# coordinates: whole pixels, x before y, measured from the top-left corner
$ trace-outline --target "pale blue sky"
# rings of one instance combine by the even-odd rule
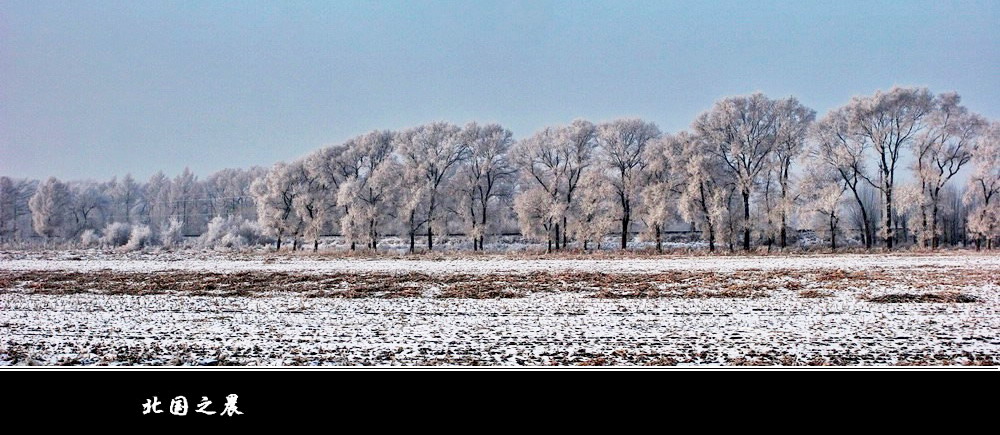
[[[370,1],[264,2],[208,1],[0,1],[0,175],[103,179],[131,172],[143,179],[159,169],[173,175],[188,165],[201,176],[225,167],[267,166],[376,128],[399,129],[434,120],[500,122],[521,138],[544,126],[581,117],[596,121],[632,115],[651,120],[670,133],[687,128],[695,116],[723,96],[761,91],[773,97],[793,95],[822,114],[856,96],[897,85],[927,85],[933,92],[958,91],[969,108],[995,120],[1000,112],[1000,1],[649,1]]]

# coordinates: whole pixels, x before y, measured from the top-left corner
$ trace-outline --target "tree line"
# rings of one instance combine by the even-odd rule
[[[0,176],[0,243],[17,244],[38,236],[47,243],[134,247],[181,244],[184,236],[198,235],[201,243],[236,247],[267,243],[299,249],[308,244],[318,250],[321,236],[339,234],[351,250],[377,250],[386,236],[402,237],[410,252],[433,250],[438,239],[459,234],[477,252],[511,229],[551,250],[598,249],[613,235],[617,248],[628,249],[636,236],[661,251],[672,228],[695,232],[709,250],[785,249],[800,237],[800,230],[811,230],[835,251],[839,243],[891,249],[902,244],[932,248],[960,244],[994,248],[1000,237],[1000,125],[966,109],[956,93],[933,94],[926,88],[898,88],[858,97],[820,117],[793,97],[774,100],[760,93],[724,98],[696,118],[687,132],[663,133],[655,123],[639,119],[620,119],[597,124],[584,120],[544,128],[519,141],[500,124],[434,122],[400,131],[376,130],[270,168],[226,169],[201,180],[188,170],[171,179],[159,172],[144,183],[127,176],[105,182],[13,179]],[[966,183],[952,181],[966,167]]]

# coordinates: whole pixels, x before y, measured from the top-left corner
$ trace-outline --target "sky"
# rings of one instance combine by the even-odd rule
[[[225,167],[271,166],[374,129],[402,129],[432,121],[499,122],[521,139],[544,127],[583,118],[598,122],[623,117],[637,117],[656,122],[666,133],[687,129],[695,117],[722,97],[760,91],[775,99],[792,95],[821,115],[857,96],[898,85],[927,87],[933,92],[957,91],[968,108],[992,119],[1000,119],[1000,1],[647,1],[290,1],[92,1],[0,0],[0,176],[100,180],[131,173],[144,180],[159,169],[172,176],[189,167],[202,177]]]

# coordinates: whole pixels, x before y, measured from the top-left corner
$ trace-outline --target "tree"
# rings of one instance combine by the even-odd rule
[[[337,190],[336,203],[346,211],[341,219],[341,233],[346,237],[353,248],[357,240],[363,240],[368,248],[376,251],[381,227],[388,216],[393,214],[392,208],[398,186],[398,166],[393,159],[394,139],[395,133],[387,130],[380,131],[376,130],[350,141],[354,158],[349,160],[359,163],[354,171],[350,171]]]
[[[779,244],[781,248],[785,248],[787,244],[787,217],[791,210],[793,200],[790,196],[791,186],[791,168],[794,161],[803,151],[809,127],[815,118],[816,112],[804,106],[793,97],[775,101],[775,138],[772,163],[780,186],[780,198],[778,206],[778,211],[780,223],[779,236]]]
[[[931,112],[933,97],[926,88],[905,88],[895,87],[887,92],[877,91],[874,95],[865,97],[855,97],[845,108],[851,131],[869,143],[877,158],[879,180],[874,180],[865,175],[864,178],[869,184],[879,190],[885,201],[885,221],[884,232],[886,247],[892,249],[895,236],[893,222],[894,212],[893,191],[897,166],[902,156],[902,152],[915,138],[918,133],[924,126],[925,117]]]
[[[569,240],[564,231],[568,224],[568,214],[573,208],[576,193],[581,186],[581,181],[593,163],[596,146],[596,127],[590,122],[577,119],[567,126],[547,127],[530,137],[520,141],[512,148],[511,153],[522,174],[522,187],[527,191],[538,188],[549,195],[548,218],[552,221],[542,224],[550,233],[548,237],[548,251],[552,250],[554,244],[557,250]],[[533,220],[517,215],[522,225]],[[541,205],[536,196],[532,202],[536,207]]]
[[[847,111],[843,107],[830,112],[814,125],[810,134],[816,147],[811,156],[817,160],[822,161],[825,166],[833,169],[840,177],[844,185],[852,194],[862,218],[862,242],[867,249],[872,248],[874,232],[871,227],[870,211],[864,193],[862,181],[866,178],[865,155],[868,145],[864,138],[852,132]]]
[[[66,218],[71,202],[71,197],[68,185],[51,176],[47,181],[41,184],[29,201],[29,207],[31,211],[33,227],[36,232],[48,239],[64,235]]]
[[[519,227],[522,235],[527,238],[537,240],[547,239],[548,243],[547,251],[551,252],[553,243],[552,230],[557,221],[554,217],[559,214],[557,203],[553,201],[552,195],[539,186],[534,186],[517,195],[514,200],[514,209],[517,216]]]
[[[87,229],[97,230],[104,227],[104,215],[108,214],[106,210],[110,201],[108,197],[99,184],[91,181],[75,182],[70,184],[71,199],[69,212],[74,219],[74,234]]]
[[[669,136],[665,139],[675,143],[670,146],[678,150],[674,157],[673,167],[678,169],[674,171],[675,183],[680,189],[679,210],[682,218],[692,223],[702,231],[703,239],[708,242],[710,252],[715,252],[718,230],[725,226],[728,213],[728,197],[734,185],[728,177],[722,162],[710,150],[711,144],[701,138],[682,131],[678,135]]]
[[[617,219],[615,215],[616,204],[613,199],[615,192],[605,175],[596,171],[587,171],[581,181],[581,185],[586,186],[581,192],[576,203],[576,218],[566,231],[572,231],[575,239],[582,242],[584,250],[588,250],[591,242],[600,250],[601,241],[615,226]]]
[[[830,240],[831,251],[837,251],[837,235],[839,231],[840,214],[844,193],[849,189],[839,167],[830,164],[821,149],[814,149],[809,153],[807,162],[803,171],[804,176],[799,187],[802,205],[799,210],[803,215],[803,221],[808,223],[817,233],[827,235]]]
[[[637,200],[641,183],[642,171],[645,166],[644,151],[649,143],[660,136],[660,132],[656,124],[636,119],[622,119],[603,124],[598,127],[597,142],[602,152],[602,159],[619,202],[621,231],[621,249],[626,250],[634,204]]]
[[[171,215],[170,193],[172,181],[161,171],[151,176],[144,189],[146,201],[141,209],[140,214],[151,227],[158,229],[164,229],[168,228],[175,217]]]
[[[304,162],[309,172],[315,174],[318,184],[317,188],[325,193],[319,205],[324,208],[324,213],[331,222],[337,222],[345,217],[352,217],[351,212],[352,201],[338,201],[340,192],[344,184],[351,180],[357,179],[364,164],[364,154],[358,150],[357,138],[352,138],[345,143],[321,149],[310,156]],[[348,236],[352,252],[356,247],[356,241]],[[342,223],[341,232],[345,231]],[[346,230],[347,234],[353,230]],[[351,221],[350,226],[355,225]]]
[[[197,218],[203,217],[202,206],[204,202],[204,198],[200,198],[201,190],[201,186],[198,182],[197,178],[189,168],[185,167],[184,171],[175,177],[170,185],[168,200],[170,208],[170,215],[177,218],[181,221],[184,234],[186,235],[194,233],[194,228],[197,223]]]
[[[319,173],[309,170],[310,166],[302,162],[291,167],[295,174],[289,175],[295,179],[292,206],[301,223],[301,230],[304,238],[313,240],[313,252],[318,251],[319,239],[329,221],[327,213],[332,207],[328,206],[330,193],[321,180]],[[293,240],[293,250],[298,248],[297,240]]]
[[[35,183],[25,179],[16,180],[8,177],[0,177],[0,242],[15,240],[19,238],[18,222],[24,216],[30,215],[30,210],[27,203],[35,191]]]
[[[469,148],[468,157],[459,172],[458,189],[464,198],[458,214],[465,214],[469,236],[473,239],[473,251],[483,249],[491,205],[499,197],[508,193],[509,183],[516,172],[508,159],[507,153],[513,143],[512,132],[496,124],[480,125],[473,122],[466,125],[462,132],[462,140]]]
[[[711,144],[710,152],[722,160],[725,167],[735,181],[743,201],[743,250],[750,250],[751,221],[750,216],[750,198],[762,172],[766,168],[777,138],[776,128],[777,120],[775,107],[776,103],[759,92],[748,96],[730,97],[717,102],[711,110],[700,115],[694,123],[694,128],[698,135]]]
[[[302,225],[302,220],[295,212],[294,200],[300,191],[298,187],[299,181],[297,177],[301,172],[301,162],[295,162],[290,165],[279,161],[268,173],[265,177],[257,180],[252,184],[251,189],[256,201],[258,209],[258,222],[267,234],[276,236],[276,250],[280,250],[283,236],[290,235],[297,237]]]
[[[233,216],[248,220],[256,220],[256,210],[250,190],[250,186],[254,180],[263,176],[267,171],[263,168],[255,166],[248,169],[224,169],[209,175],[203,184],[203,191],[208,202],[209,214],[222,217]]]
[[[426,214],[427,242],[428,250],[433,250],[433,231],[436,224],[447,229],[447,222],[439,222],[439,215],[443,204],[448,198],[444,198],[445,184],[450,181],[460,162],[467,157],[468,147],[462,140],[459,127],[443,122],[436,122],[407,130],[397,135],[397,150],[403,159],[404,171],[408,173],[407,180],[414,180],[422,185],[423,210]],[[411,206],[410,211],[415,212],[416,208]]]
[[[561,139],[560,143],[565,157],[565,165],[566,183],[563,195],[564,195],[565,210],[569,211],[573,210],[575,203],[575,196],[579,188],[589,188],[593,187],[584,182],[586,175],[594,161],[594,152],[597,148],[597,127],[589,121],[577,119],[561,129]],[[568,213],[563,213],[562,218],[562,228],[568,228]],[[564,230],[562,243],[564,247],[568,240]]]
[[[939,244],[939,213],[942,192],[948,181],[960,171],[962,167],[971,161],[981,131],[987,126],[987,122],[980,116],[968,112],[966,108],[960,105],[960,97],[955,93],[940,94],[935,100],[933,110],[927,118],[927,127],[914,144],[914,150],[917,157],[915,166],[921,189],[921,228],[923,247],[929,241],[932,248],[937,248]],[[931,221],[928,226],[928,213]]]
[[[676,198],[680,193],[680,178],[675,176],[673,164],[676,160],[675,156],[680,153],[680,142],[670,135],[652,141],[646,148],[641,158],[645,163],[644,173],[642,179],[639,197],[639,215],[647,232],[655,242],[657,251],[662,253],[662,246],[663,232],[668,221],[676,214],[677,208]]]
[[[963,202],[971,206],[968,228],[969,232],[974,236],[978,249],[985,240],[987,249],[992,249],[994,245],[993,241],[1000,236],[1000,122],[993,121],[980,137],[972,158],[975,169],[968,181],[968,185]]]
[[[142,186],[136,182],[130,173],[124,176],[121,181],[112,180],[109,192],[111,206],[113,210],[112,214],[120,213],[121,221],[131,224],[133,214],[142,200]]]

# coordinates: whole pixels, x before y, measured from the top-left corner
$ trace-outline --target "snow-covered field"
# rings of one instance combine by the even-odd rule
[[[21,253],[0,253],[0,364],[113,364],[410,365],[795,364],[878,365],[889,364],[998,364],[1000,356],[1000,256],[983,254],[831,255],[727,257],[650,257],[611,259],[559,259],[475,257],[410,260],[391,258],[365,259],[180,253],[142,255]]]
[[[988,268],[1000,271],[1000,255],[978,254],[907,254],[901,255],[869,254],[762,256],[669,256],[604,259],[573,258],[569,259],[513,258],[502,255],[469,256],[449,255],[427,259],[420,257],[325,257],[319,256],[225,255],[214,253],[191,254],[181,251],[152,254],[114,254],[93,252],[60,254],[40,253],[0,253],[0,270],[67,270],[84,272],[102,270],[145,272],[174,270],[230,272],[253,271],[312,273],[351,272],[498,273],[554,271],[578,271],[616,273],[648,273],[683,270],[731,271],[753,269],[769,270],[784,269],[837,269],[860,270],[876,267],[909,268]]]

